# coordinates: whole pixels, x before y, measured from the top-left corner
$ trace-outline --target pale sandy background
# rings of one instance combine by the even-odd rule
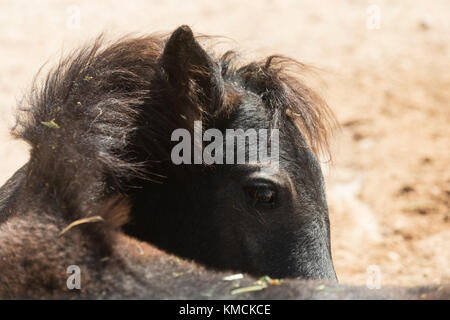
[[[325,165],[332,229],[332,246],[336,268],[341,282],[364,284],[378,278],[382,284],[413,285],[450,282],[450,223],[449,219],[450,191],[450,128],[450,1],[316,1],[310,0],[256,1],[0,1],[0,184],[27,160],[27,145],[9,138],[8,129],[13,123],[13,108],[29,85],[33,75],[44,62],[55,63],[62,53],[87,41],[104,30],[112,38],[131,32],[171,31],[180,24],[189,24],[196,32],[226,36],[236,41],[229,44],[251,57],[274,53],[285,54],[323,69],[322,81],[315,81],[316,87],[333,108],[342,127],[333,147],[334,161],[332,166]],[[377,26],[375,12],[380,9],[380,29],[367,28]],[[373,11],[367,10],[371,4],[377,5]]]

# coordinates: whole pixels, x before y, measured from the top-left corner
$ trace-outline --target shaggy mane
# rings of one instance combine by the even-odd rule
[[[258,94],[272,115],[273,126],[277,127],[281,125],[283,120],[293,121],[306,139],[313,152],[319,159],[321,155],[329,156],[330,134],[337,124],[333,114],[324,100],[310,88],[302,82],[301,77],[307,72],[312,71],[310,67],[291,58],[279,55],[273,55],[259,61],[242,66],[237,59],[237,55],[230,50],[219,59],[223,69],[224,77],[234,78],[239,77],[246,88]]]

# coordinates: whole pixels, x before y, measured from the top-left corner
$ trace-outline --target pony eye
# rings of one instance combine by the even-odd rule
[[[257,185],[255,186],[250,186],[245,188],[247,195],[250,199],[251,203],[255,206],[257,205],[262,206],[267,206],[272,207],[275,205],[276,201],[276,192],[273,187],[272,187],[268,185]]]

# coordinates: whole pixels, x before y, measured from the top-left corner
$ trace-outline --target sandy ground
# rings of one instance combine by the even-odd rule
[[[1,184],[28,159],[27,146],[22,142],[9,139],[8,130],[13,123],[13,109],[30,83],[33,75],[46,60],[54,64],[61,54],[105,31],[111,38],[131,32],[171,31],[180,24],[190,24],[197,32],[225,36],[235,40],[228,45],[251,57],[281,52],[322,69],[321,80],[312,82],[334,110],[343,130],[337,133],[333,149],[333,164],[324,164],[332,228],[332,248],[338,276],[343,283],[413,285],[450,282],[450,142],[450,2],[445,0],[425,1],[255,1],[247,3],[240,1],[19,1],[0,0],[0,177]]]

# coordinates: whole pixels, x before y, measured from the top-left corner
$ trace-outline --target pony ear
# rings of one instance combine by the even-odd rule
[[[224,91],[224,83],[220,68],[200,45],[196,40],[191,30],[188,26],[184,25],[176,29],[169,38],[160,59],[161,66],[174,93],[182,102],[186,102],[197,103],[199,108],[211,114],[223,103]]]

